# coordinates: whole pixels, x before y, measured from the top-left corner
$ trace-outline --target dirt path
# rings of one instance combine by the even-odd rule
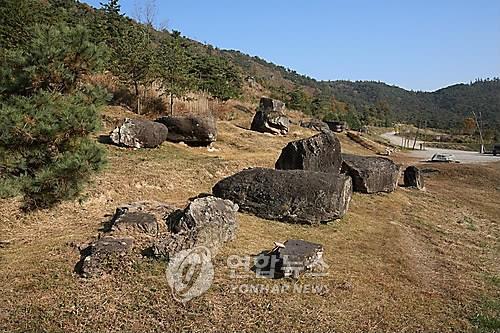
[[[430,160],[433,155],[437,153],[441,153],[450,154],[454,155],[457,160],[463,163],[480,163],[495,162],[500,161],[500,156],[486,155],[476,152],[457,150],[428,147],[423,150],[415,150],[407,152],[412,156],[421,159],[424,161]],[[395,134],[395,132],[388,132],[381,135],[384,138],[388,140],[395,145],[401,146],[401,137]],[[419,147],[422,141],[417,140],[415,147]]]

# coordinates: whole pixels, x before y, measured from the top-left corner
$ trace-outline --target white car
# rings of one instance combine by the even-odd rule
[[[441,153],[437,153],[433,155],[430,161],[433,162],[445,162],[450,163],[452,162],[456,163],[460,163],[458,162],[453,154]]]

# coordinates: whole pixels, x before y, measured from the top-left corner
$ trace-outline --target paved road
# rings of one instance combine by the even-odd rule
[[[438,153],[442,153],[453,154],[457,160],[463,163],[480,163],[500,161],[500,156],[495,156],[487,154],[480,154],[477,152],[447,149],[428,147],[424,150],[418,150],[408,151],[409,155],[425,160],[429,160],[434,154]],[[396,135],[395,132],[390,132],[380,135],[384,138],[389,140],[392,144],[396,145],[401,146],[402,141],[401,137]],[[422,141],[417,140],[415,147],[419,148],[419,146]],[[411,145],[413,145],[413,141],[411,141]]]

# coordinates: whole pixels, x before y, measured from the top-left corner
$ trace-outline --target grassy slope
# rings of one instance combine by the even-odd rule
[[[214,284],[206,294],[183,306],[174,302],[167,284],[162,263],[141,261],[125,272],[88,280],[78,278],[71,273],[79,255],[73,244],[82,243],[97,234],[102,222],[122,203],[149,199],[184,205],[189,197],[208,191],[218,180],[248,166],[273,166],[281,148],[290,140],[311,135],[311,131],[294,126],[289,137],[273,137],[240,128],[249,125],[248,114],[243,114],[236,119],[219,123],[220,136],[214,152],[167,143],[154,150],[129,150],[107,145],[109,164],[107,170],[96,178],[83,203],[65,203],[50,211],[42,211],[25,216],[17,213],[17,200],[0,200],[0,240],[12,241],[0,247],[0,331],[41,331],[156,330],[160,331],[179,330],[221,331],[234,329],[252,331],[267,330],[356,331],[472,330],[472,322],[487,326],[500,312],[494,300],[500,297],[498,256],[500,249],[499,239],[500,165],[477,166],[459,165],[431,166],[442,171],[426,177],[427,191],[421,192],[400,188],[395,193],[378,195],[354,195],[348,215],[337,223],[317,227],[299,226],[264,220],[239,213],[240,228],[236,240],[230,243],[216,259],[216,276]],[[326,261],[330,268],[328,277],[302,279],[301,283],[326,284],[330,291],[322,295],[276,294],[257,295],[229,293],[235,283],[281,284],[285,282],[250,279],[231,280],[224,259],[231,254],[255,254],[270,247],[273,241],[283,241],[292,237],[322,243],[326,250]],[[369,153],[342,136],[343,149],[350,152]],[[401,163],[411,162],[403,156],[395,156]]]

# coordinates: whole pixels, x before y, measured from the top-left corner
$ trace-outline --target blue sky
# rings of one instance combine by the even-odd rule
[[[500,77],[500,0],[371,0],[301,0],[254,0],[250,1],[228,0],[199,1],[191,0],[157,0],[157,22],[165,24],[169,30],[179,30],[185,36],[226,49],[234,49],[269,60],[320,80],[338,79],[382,81],[415,90],[434,90],[454,83],[468,82],[477,78]],[[121,0],[122,10],[126,15],[134,17],[141,0]],[[89,4],[99,7],[99,0],[87,0]]]

